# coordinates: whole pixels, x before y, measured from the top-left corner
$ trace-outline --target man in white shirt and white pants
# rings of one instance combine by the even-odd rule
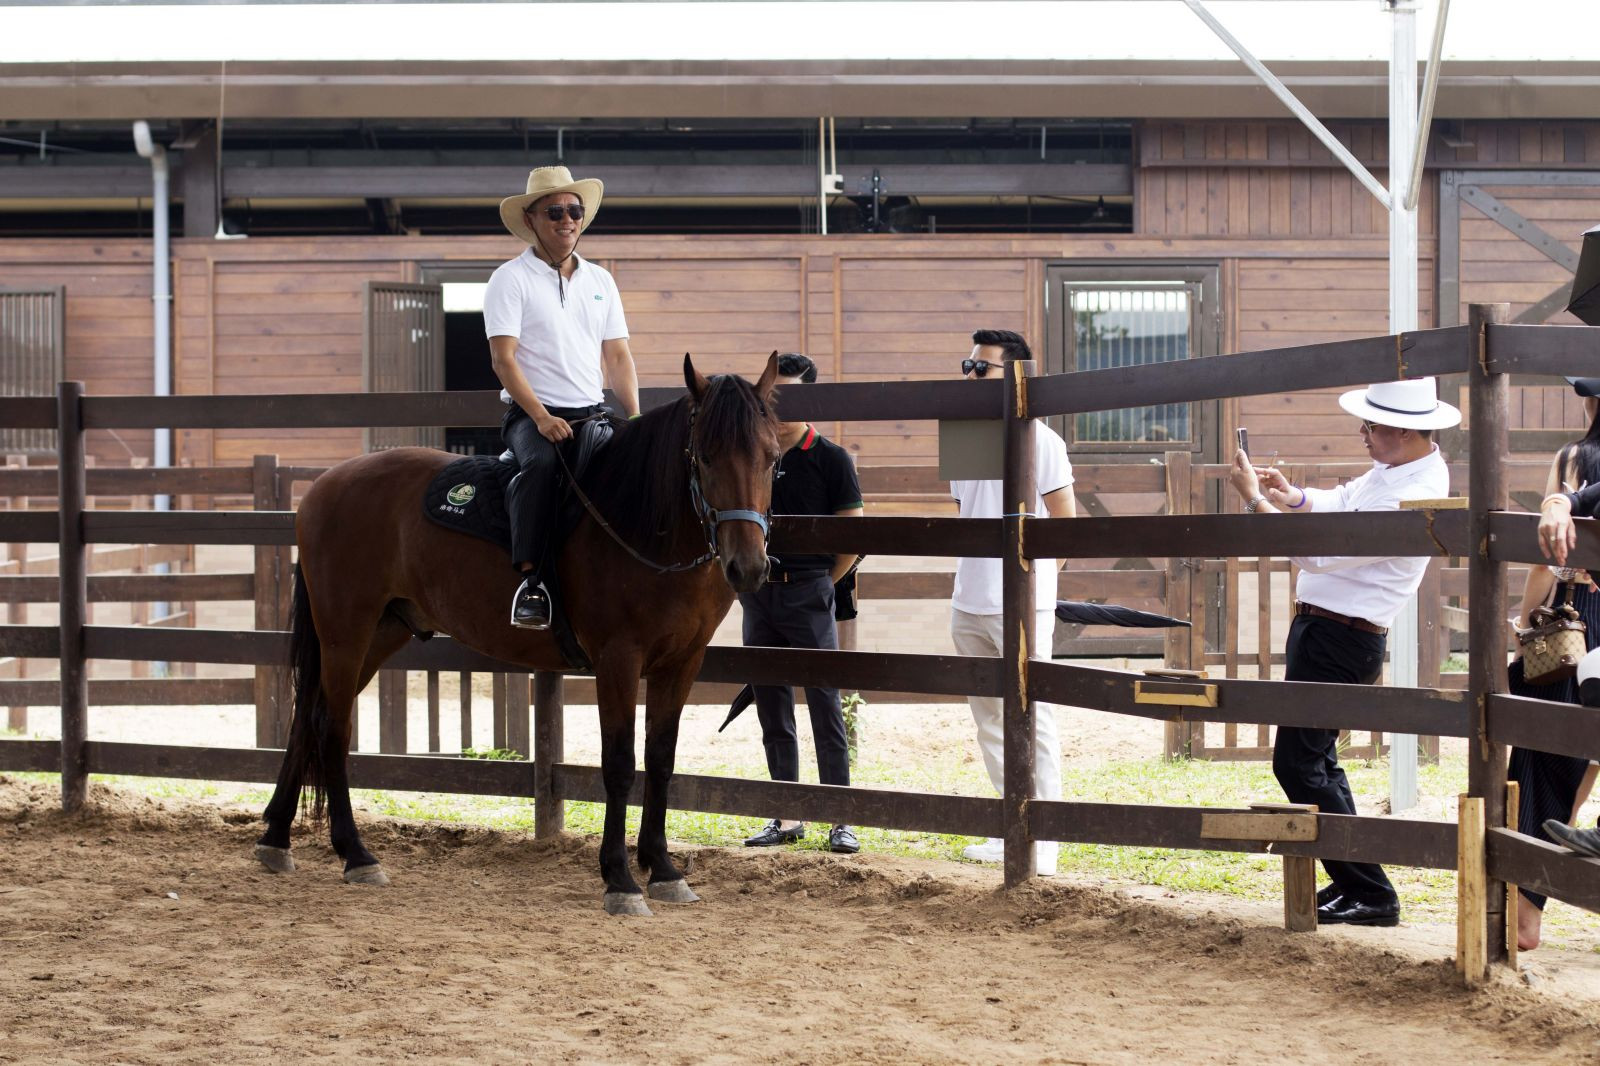
[[[1374,463],[1372,470],[1332,490],[1295,487],[1275,468],[1252,467],[1243,450],[1236,452],[1229,480],[1252,512],[1315,513],[1398,510],[1402,501],[1445,498],[1449,490],[1449,472],[1431,436],[1434,430],[1458,424],[1460,411],[1438,401],[1434,378],[1376,384],[1341,395],[1341,408],[1362,419],[1360,432]],[[1420,584],[1427,566],[1427,557],[1292,557],[1302,572],[1297,584],[1297,605],[1286,644],[1286,680],[1374,685],[1381,677],[1388,628]],[[1315,804],[1322,813],[1356,814],[1352,793],[1337,757],[1338,730],[1278,727],[1274,750],[1273,771],[1291,803]],[[1318,893],[1320,923],[1396,926],[1400,903],[1380,865],[1324,860],[1332,884]]]
[[[951,634],[957,651],[964,655],[999,656],[1003,646],[1002,573],[999,558],[963,558],[958,561],[952,600]],[[1035,497],[1032,514],[1061,519],[1075,516],[1072,469],[1062,437],[1041,422],[1035,426]],[[975,346],[961,367],[968,380],[1001,373],[1003,361],[1032,359],[1028,345],[1018,333],[1000,330],[980,330],[973,334]],[[995,791],[1004,793],[1003,701],[999,698],[970,696],[969,701],[977,732],[977,742]],[[1052,705],[1036,704],[1035,799],[1061,799],[1060,746]],[[1053,647],[1058,561],[1039,559],[1033,565],[1036,598],[1035,653],[1048,657]],[[1004,513],[1001,480],[952,482],[951,488],[962,518],[1000,518]],[[963,856],[974,861],[1003,862],[1003,840],[992,838],[964,849]],[[1057,843],[1041,842],[1037,844],[1036,869],[1041,876],[1054,876],[1057,865]]]
[[[534,629],[549,629],[553,604],[544,581],[553,573],[552,533],[555,521],[559,449],[574,438],[574,424],[600,414],[606,380],[629,417],[639,414],[637,381],[620,295],[610,272],[576,254],[577,241],[598,212],[604,185],[597,179],[574,180],[566,167],[541,167],[530,172],[525,194],[502,200],[499,213],[508,230],[529,245],[520,255],[495,269],[485,292],[484,316],[494,370],[502,385],[501,399],[510,405],[502,422],[502,436],[521,469],[506,491],[514,566],[527,576],[513,598],[510,625]]]

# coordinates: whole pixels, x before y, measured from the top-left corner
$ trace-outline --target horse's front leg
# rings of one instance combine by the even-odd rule
[[[669,856],[665,831],[668,786],[674,771],[676,746],[682,709],[698,669],[697,662],[675,672],[654,674],[650,677],[647,694],[645,760],[646,781],[638,848],[639,865],[650,872],[648,891],[652,899],[673,903],[691,903],[699,900]]]
[[[597,701],[600,719],[602,776],[606,792],[606,808],[602,841],[599,856],[601,874],[605,882],[604,907],[608,914],[647,915],[651,913],[630,870],[625,833],[626,810],[635,775],[634,735],[639,679],[638,659],[624,658],[621,662],[614,659],[596,664]]]

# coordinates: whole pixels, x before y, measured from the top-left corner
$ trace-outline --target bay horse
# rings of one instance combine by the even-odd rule
[[[681,713],[710,639],[738,592],[755,591],[767,575],[766,533],[774,466],[780,454],[773,394],[778,365],[775,352],[755,386],[734,375],[705,378],[685,356],[686,395],[620,426],[579,477],[588,508],[560,547],[557,570],[563,608],[595,671],[606,807],[599,862],[608,914],[650,914],[629,866],[624,830],[627,799],[635,776],[635,723],[639,682],[646,681],[645,795],[636,852],[653,900],[687,903],[698,899],[669,857],[663,823]],[[349,883],[387,884],[387,874],[362,842],[352,815],[346,766],[356,697],[383,664],[417,632],[439,631],[484,654],[534,670],[563,670],[564,659],[551,632],[513,628],[504,609],[520,577],[503,548],[434,524],[422,511],[424,488],[456,455],[424,448],[397,448],[345,460],[317,479],[304,497],[295,519],[298,550],[291,634],[294,703],[289,742],[255,855],[275,873],[293,871],[289,834],[305,786],[313,789],[313,819],[327,811],[331,841]]]

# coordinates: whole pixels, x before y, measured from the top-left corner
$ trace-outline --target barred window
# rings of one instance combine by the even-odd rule
[[[0,289],[0,397],[53,396],[64,373],[65,294],[63,286]],[[57,431],[50,429],[23,429],[0,426],[0,454],[29,454],[54,453],[57,448]]]

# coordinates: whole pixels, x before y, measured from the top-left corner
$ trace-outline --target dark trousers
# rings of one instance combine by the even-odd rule
[[[838,647],[834,613],[834,587],[827,572],[787,583],[769,582],[756,592],[739,596],[743,612],[743,643],[747,646],[834,649]],[[755,702],[762,728],[770,778],[782,781],[797,781],[799,761],[792,688],[788,686],[754,686]],[[850,784],[848,747],[838,689],[807,686],[805,690],[815,742],[819,782],[842,786]]]
[[[561,470],[556,445],[543,437],[529,415],[513,403],[502,418],[502,440],[513,453],[520,469],[507,488],[506,499],[512,544],[513,563],[520,569],[523,563],[531,563],[536,580],[544,580],[552,537],[558,521],[556,510],[558,481]],[[552,415],[570,420],[591,415],[601,408],[594,406],[582,408],[546,408]],[[573,460],[573,449],[578,438],[576,426],[574,436],[560,445],[570,465]]]
[[[1386,638],[1316,616],[1299,615],[1293,619],[1286,646],[1286,680],[1369,685],[1378,682],[1381,674]],[[1277,731],[1273,759],[1273,772],[1291,803],[1317,804],[1320,813],[1354,814],[1356,809],[1346,775],[1337,761],[1337,730],[1280,727]],[[1324,860],[1324,868],[1343,895],[1373,905],[1393,902],[1398,897],[1380,865]]]

